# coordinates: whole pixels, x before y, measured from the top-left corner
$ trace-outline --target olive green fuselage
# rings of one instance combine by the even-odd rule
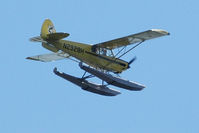
[[[85,44],[76,42],[74,42],[66,40],[61,40],[54,42],[49,42],[53,45],[58,49],[61,50],[66,53],[73,57],[74,57],[82,62],[83,62],[95,68],[99,68],[105,70],[111,71],[113,72],[120,73],[128,68],[128,62],[124,61],[120,59],[118,59],[114,57],[98,54],[94,52],[92,52],[92,45]]]

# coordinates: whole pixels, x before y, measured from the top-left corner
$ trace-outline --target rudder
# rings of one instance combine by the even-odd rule
[[[46,19],[43,23],[41,30],[41,32],[40,36],[45,40],[48,38],[48,34],[56,33],[56,31],[52,22],[50,19]]]
[[[57,41],[64,38],[69,36],[69,34],[68,33],[60,32],[56,32],[56,31],[52,22],[50,19],[46,19],[43,23],[42,28],[41,26],[41,31],[40,36],[30,38],[30,41],[37,42],[47,43],[53,41]]]

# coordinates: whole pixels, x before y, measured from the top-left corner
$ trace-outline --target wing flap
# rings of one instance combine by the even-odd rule
[[[36,60],[34,61],[48,62],[59,60],[66,58],[67,58],[71,57],[67,54],[62,52],[57,52],[59,53],[53,53],[47,54],[39,55],[28,57],[25,59]]]
[[[134,34],[124,37],[116,39],[101,43],[93,45],[95,47],[105,48],[110,49],[118,48],[119,47],[128,45],[140,42],[147,40],[153,39],[156,38],[167,35],[168,35],[170,34],[166,31],[158,29],[150,29],[152,30],[145,31],[140,33]]]

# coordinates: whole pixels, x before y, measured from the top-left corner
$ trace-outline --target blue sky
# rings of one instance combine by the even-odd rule
[[[199,107],[198,103],[199,85],[199,65],[198,60],[199,54],[198,50],[199,46],[198,40],[199,36],[198,23],[199,25],[199,14],[198,1],[194,0],[169,0],[165,1],[153,0],[148,1],[140,0],[135,1],[131,0],[102,0],[98,1],[92,0],[45,0],[41,1],[13,0],[0,1],[1,31],[1,50],[0,57],[1,61],[0,70],[1,75],[0,94],[0,133],[56,133],[54,132],[64,133],[68,132],[73,133],[88,133],[92,132],[99,133],[105,133],[110,132],[119,133],[123,132],[128,133],[166,133],[170,132],[189,133],[199,133]],[[55,62],[45,63],[36,62],[24,59],[28,56],[49,53],[38,43],[33,43],[28,41],[29,38],[40,34],[40,28],[45,18],[50,18],[53,22],[57,31],[70,32],[70,36],[66,39],[90,44],[94,44],[105,41],[150,29],[157,28],[164,29],[170,32],[170,36],[148,41],[144,43],[126,56],[125,59],[129,60],[136,54],[137,59],[130,69],[121,74],[122,77],[144,84],[146,87],[142,92],[133,92],[110,86],[121,91],[121,95],[114,97],[106,97],[90,93],[82,90],[73,84],[54,75],[52,71],[54,67],[58,67],[59,70],[76,76],[80,76],[84,73],[79,68],[77,64],[69,60],[64,60]]]

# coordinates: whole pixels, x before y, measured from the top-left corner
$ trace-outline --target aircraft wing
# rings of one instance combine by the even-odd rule
[[[67,58],[71,57],[67,54],[62,52],[56,52],[58,53],[54,53],[39,55],[34,56],[25,58],[27,59],[34,60],[38,61],[47,62],[59,60],[66,58]]]
[[[112,49],[117,48],[119,47],[128,45],[140,42],[144,42],[143,41],[152,39],[167,35],[168,35],[170,34],[166,31],[158,29],[150,29],[152,30],[148,30],[140,33],[134,34],[124,37],[116,39],[101,43],[93,45],[95,47],[106,48],[111,50]]]

